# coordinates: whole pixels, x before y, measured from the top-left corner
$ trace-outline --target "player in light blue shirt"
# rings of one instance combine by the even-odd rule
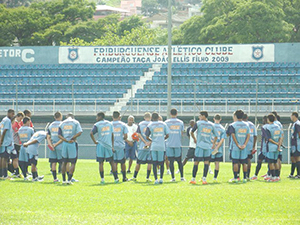
[[[267,153],[266,146],[266,129],[265,131],[267,124],[267,116],[264,116],[262,122],[263,124],[261,128],[261,148],[258,156],[258,160],[255,173],[253,177],[249,178],[252,180],[257,180],[258,178],[258,174],[261,168],[262,163],[265,159],[266,161],[266,151]]]
[[[19,161],[19,165],[21,169],[22,173],[24,177],[24,180],[28,180],[27,176],[28,166],[28,155],[26,149],[23,145],[24,143],[28,142],[33,135],[34,133],[34,129],[30,127],[30,125],[31,119],[28,117],[24,117],[23,120],[23,125],[18,131],[18,136],[22,144],[21,149],[20,147]]]
[[[208,112],[206,111],[201,111],[199,116],[199,120],[194,126],[192,130],[191,135],[194,140],[196,144],[195,156],[194,161],[194,165],[192,175],[192,180],[189,182],[192,184],[196,184],[196,181],[195,181],[199,163],[200,161],[204,161],[204,167],[203,171],[202,184],[207,184],[206,178],[208,173],[211,156],[211,151],[216,148],[216,142],[219,136],[216,128],[212,122],[208,121]],[[197,137],[196,139],[194,132],[197,131]],[[217,148],[221,147],[218,144]],[[213,137],[213,142],[212,140]]]
[[[54,117],[55,121],[50,124],[47,131],[47,137],[48,147],[50,151],[49,154],[49,161],[51,164],[51,171],[53,176],[54,182],[55,183],[60,181],[57,178],[57,174],[56,167],[57,163],[61,163],[62,159],[62,150],[63,142],[58,136],[58,131],[60,126],[62,122],[62,114],[59,112],[55,112]]]
[[[225,129],[221,124],[222,117],[218,114],[217,113],[214,117],[214,124],[216,129],[218,133],[218,138],[216,144],[216,145],[221,146],[217,149],[217,153],[213,155],[212,153],[210,162],[214,162],[215,163],[214,178],[214,182],[217,182],[217,179],[219,171],[219,165],[223,160],[223,141],[224,143],[226,136]]]
[[[151,180],[149,179],[151,171],[151,167],[152,163],[150,148],[150,143],[151,142],[147,141],[145,133],[146,133],[147,127],[151,122],[151,114],[147,111],[144,115],[144,121],[143,121],[139,123],[137,131],[139,139],[139,144],[137,157],[137,161],[135,171],[132,179],[129,180],[136,181],[137,176],[140,169],[140,165],[148,163],[146,180],[147,182],[151,182]]]
[[[291,172],[288,178],[293,178],[299,179],[300,177],[300,125],[299,116],[297,112],[293,112],[291,116],[291,119],[293,123],[292,130],[293,131],[291,137],[291,152],[290,154],[292,163],[291,168]],[[294,178],[294,174],[295,168],[297,168],[297,174]]]
[[[181,141],[182,133],[184,130],[184,124],[181,120],[177,118],[177,110],[172,108],[170,112],[171,118],[164,122],[167,124],[167,125],[170,131],[169,137],[166,142],[166,154],[170,163],[170,169],[172,178],[171,182],[175,182],[174,165],[174,161],[177,161],[179,170],[181,175],[181,181],[185,181],[184,177],[182,160],[181,158],[182,154]]]
[[[277,125],[274,123],[275,119],[275,115],[271,114],[269,114],[267,118],[268,120],[268,125],[266,126],[267,142],[267,157],[269,165],[270,172],[271,174],[271,178],[266,181],[271,181],[275,182],[280,180],[279,175],[279,170],[278,157],[282,143],[283,139],[283,132],[281,128]]]
[[[120,163],[121,165],[121,170],[123,177],[123,182],[125,182],[128,180],[126,176],[126,168],[125,161],[126,163],[125,152],[125,142],[128,142],[127,138],[128,130],[126,124],[121,121],[120,112],[114,110],[113,115],[113,119],[112,123],[113,127],[114,143],[114,151],[115,149],[114,156],[114,160],[116,168],[117,168],[117,164]]]
[[[114,148],[114,135],[113,133],[114,129],[112,123],[106,120],[105,119],[105,113],[101,112],[97,114],[97,118],[96,119],[98,122],[94,124],[90,134],[91,138],[96,145],[97,147],[96,152],[97,158],[97,162],[99,162],[99,171],[101,179],[101,184],[105,184],[104,177],[104,170],[103,165],[105,160],[110,163],[112,172],[114,176],[115,182],[116,183],[120,182],[119,181],[117,173],[117,169],[115,164],[113,160],[113,155],[115,151]],[[97,141],[94,136],[96,134],[98,134],[97,139]]]
[[[253,156],[256,152],[256,148],[257,134],[257,130],[254,124],[250,121],[248,121],[248,115],[246,114],[244,114],[243,119],[243,121],[247,123],[250,129],[250,138],[246,148],[247,148],[248,152],[247,165],[248,170],[247,173],[247,180],[250,180],[251,165],[251,161],[253,157]]]
[[[48,134],[44,131],[37,131],[39,132],[35,132],[28,142],[24,143],[23,145],[26,149],[26,151],[29,155],[28,160],[29,158],[29,162],[31,165],[31,170],[33,178],[32,181],[35,182],[40,181],[38,182],[43,181],[44,176],[38,176],[37,167],[36,168],[38,161],[38,148],[41,142],[45,140],[47,135]]]
[[[153,163],[153,171],[155,179],[155,184],[162,184],[163,182],[164,165],[165,147],[165,141],[169,136],[169,129],[167,125],[163,122],[162,121],[158,121],[159,117],[158,113],[153,113],[152,116],[152,122],[147,126],[146,133],[146,137],[151,143],[150,149]],[[157,165],[160,165],[160,179],[158,182],[157,173]]]
[[[248,152],[246,147],[250,138],[250,129],[247,123],[243,122],[242,120],[244,113],[242,110],[238,110],[233,114],[234,120],[238,120],[237,121],[230,125],[228,129],[228,132],[231,136],[232,140],[232,159],[234,170],[234,179],[229,181],[236,182],[237,182],[240,164],[244,165],[243,166],[244,179],[243,182],[247,182],[247,162]]]
[[[80,124],[77,120],[74,119],[74,115],[72,113],[68,113],[67,117],[60,125],[58,131],[58,137],[63,141],[62,148],[62,172],[63,184],[72,184],[72,180],[73,174],[75,170],[75,166],[77,161],[78,155],[78,144],[75,140],[81,135],[83,131]],[[68,181],[66,181],[66,177],[67,165],[69,163],[71,163],[71,167],[69,169],[68,177]]]
[[[13,109],[9,109],[7,113],[7,116],[3,118],[0,124],[1,133],[0,134],[0,178],[2,177],[5,179],[11,179],[8,175],[7,173],[8,169],[8,160],[11,156],[12,159],[18,158],[16,150],[14,150],[13,136],[13,132],[11,120],[14,118],[15,113]]]

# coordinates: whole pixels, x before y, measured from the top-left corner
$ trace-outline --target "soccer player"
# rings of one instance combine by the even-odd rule
[[[21,123],[24,117],[24,113],[22,112],[20,112],[16,115],[14,123],[12,123],[12,127],[14,134],[13,132],[14,145],[15,149],[17,152],[19,154],[21,146],[21,142],[19,137],[18,134],[18,130],[22,127]]]
[[[247,180],[250,180],[251,162],[252,158],[253,158],[253,154],[255,154],[256,150],[257,132],[257,130],[254,124],[250,121],[248,121],[248,115],[245,113],[243,117],[243,121],[248,124],[248,125],[250,129],[250,138],[246,148],[247,148],[248,152],[248,156],[247,161],[248,162],[247,167],[248,171],[247,172]]]
[[[26,150],[29,155],[28,160],[29,158],[29,162],[31,165],[31,170],[33,178],[32,181],[35,182],[39,182],[43,181],[44,176],[38,176],[37,168],[38,158],[38,149],[39,145],[42,141],[46,139],[47,133],[44,131],[39,131],[35,133],[32,136],[29,141],[23,144],[24,147],[27,148]]]
[[[210,161],[211,149],[215,149],[215,144],[218,138],[218,133],[213,123],[207,120],[208,116],[208,115],[207,111],[201,111],[199,116],[199,120],[194,126],[191,132],[191,135],[194,140],[196,144],[195,156],[194,161],[194,165],[192,173],[192,180],[189,182],[192,184],[196,184],[196,181],[195,181],[199,163],[200,161],[204,161],[204,167],[203,171],[202,184],[207,184],[207,180],[206,179],[209,168]],[[197,129],[197,139],[194,133]],[[215,136],[212,143],[212,141],[211,141],[213,135]],[[221,146],[217,146],[218,148]]]
[[[155,179],[155,184],[162,184],[163,182],[164,169],[165,151],[165,141],[169,136],[169,129],[167,125],[164,122],[158,121],[159,117],[158,113],[153,113],[152,116],[152,122],[147,126],[146,133],[146,138],[151,142],[151,146],[150,149],[152,158],[153,166],[153,171]],[[160,179],[158,182],[157,171],[157,165],[160,165]]]
[[[25,143],[28,142],[31,138],[33,136],[34,132],[33,128],[30,127],[30,123],[31,119],[28,117],[24,117],[23,121],[23,125],[18,131],[18,135],[20,139],[22,146],[21,145],[19,156],[19,165],[21,169],[25,181],[29,180],[28,179],[27,177],[28,165],[29,161],[28,160],[28,156],[26,148],[22,145]]]
[[[125,142],[128,142],[127,138],[128,130],[126,124],[121,121],[120,112],[114,110],[113,115],[113,120],[112,124],[113,126],[114,146],[113,144],[114,148],[115,151],[113,155],[113,159],[115,163],[115,167],[117,168],[117,164],[120,163],[121,165],[121,170],[123,177],[123,182],[125,182],[128,180],[126,176],[126,166],[125,161],[126,163],[125,153],[124,148],[125,150]]]
[[[184,129],[184,124],[181,120],[177,118],[177,110],[172,108],[170,112],[171,118],[169,119],[165,122],[167,125],[170,131],[169,137],[166,142],[166,154],[170,163],[170,169],[172,178],[171,182],[175,182],[174,166],[174,162],[177,161],[179,170],[181,175],[181,181],[185,181],[183,172],[183,168],[181,156],[182,155],[181,140],[182,133]]]
[[[246,183],[247,181],[247,164],[248,152],[246,147],[249,141],[250,137],[250,129],[247,123],[246,123],[242,121],[244,113],[242,110],[237,110],[234,114],[234,120],[238,120],[229,126],[231,127],[228,128],[228,132],[231,136],[232,140],[232,155],[231,155],[234,168],[234,178],[233,182],[237,182],[239,170],[239,165],[240,163],[243,167],[244,178],[243,182]]]
[[[279,170],[278,157],[282,143],[283,139],[283,132],[281,128],[277,125],[274,123],[275,119],[275,115],[271,114],[267,115],[268,125],[266,126],[267,144],[267,158],[271,175],[271,178],[266,180],[271,182],[275,182],[280,180],[279,175]]]
[[[184,159],[182,163],[183,165],[184,166],[187,162],[189,159],[193,159],[195,155],[196,143],[195,144],[194,140],[191,135],[192,128],[194,127],[195,123],[195,121],[194,120],[190,120],[189,125],[191,125],[187,128],[187,132],[186,133],[189,139],[189,148],[187,154]],[[198,131],[196,131],[195,130],[194,135],[197,136],[196,132]],[[179,174],[179,169],[178,172]]]
[[[165,153],[165,162],[167,170],[167,175],[170,175],[171,174],[169,166],[169,161],[167,156],[166,155]],[[162,121],[163,123],[163,118],[160,114],[159,117],[158,121]],[[158,165],[157,169],[158,167],[158,176],[160,173],[160,169],[159,171],[160,166]],[[166,142],[165,143],[166,145]]]
[[[136,132],[138,127],[137,126],[134,122],[135,117],[131,115],[128,117],[128,121],[127,126],[128,132],[127,137],[128,135],[127,141],[125,144],[126,159],[130,158],[129,159],[129,163],[127,173],[131,173],[131,171],[130,170],[134,159],[136,159],[137,142],[132,139],[132,134]]]
[[[115,183],[119,183],[116,166],[114,162],[113,161],[113,153],[115,152],[114,147],[114,142],[113,125],[109,121],[105,120],[105,113],[101,112],[97,114],[97,118],[96,119],[98,122],[94,124],[90,134],[91,138],[93,141],[97,146],[97,162],[99,162],[99,171],[101,179],[101,184],[105,184],[104,177],[104,170],[103,165],[105,160],[110,163],[112,172],[114,176],[115,182]],[[97,132],[98,133],[97,142],[94,136]]]
[[[266,144],[266,130],[265,130],[267,122],[267,116],[264,116],[263,119],[263,126],[261,128],[261,147],[260,152],[258,156],[258,160],[256,168],[255,174],[252,178],[251,176],[251,180],[257,180],[258,178],[258,174],[261,168],[262,163],[265,159],[266,162],[266,155],[267,151]]]
[[[9,109],[7,113],[7,116],[3,118],[0,124],[1,131],[0,144],[0,169],[1,167],[0,173],[1,171],[0,177],[3,177],[3,179],[11,179],[8,175],[7,173],[8,169],[8,161],[10,157],[13,159],[17,158],[17,154],[15,149],[14,151],[13,134],[13,133],[11,121],[14,117],[15,113],[13,109]]]
[[[74,116],[72,113],[68,113],[67,117],[60,125],[58,131],[58,137],[63,141],[62,148],[62,172],[63,184],[72,184],[72,178],[75,170],[75,166],[77,161],[78,155],[78,144],[76,140],[82,133],[83,132],[80,124],[76,119],[75,121]],[[71,163],[71,168],[70,166],[68,177],[68,181],[66,181],[66,169],[67,163]]]
[[[291,173],[289,177],[289,178],[293,178],[299,179],[300,177],[300,122],[298,118],[298,116],[299,116],[297,112],[293,112],[291,116],[291,119],[293,123],[292,129],[293,131],[291,138],[291,156],[292,164]],[[295,168],[297,168],[297,175],[294,177],[293,176]]]
[[[283,139],[284,137],[283,126],[280,121],[280,117],[277,113],[276,111],[272,111],[274,112],[270,112],[274,115],[275,115],[275,117],[274,124],[278,125],[281,129],[283,134]],[[282,155],[282,151],[280,151],[278,155],[278,159],[277,162],[279,166],[279,178],[280,180],[281,167]]]
[[[63,144],[61,143],[63,142],[58,136],[58,132],[60,124],[61,126],[62,120],[62,114],[59,112],[55,112],[54,117],[55,121],[50,124],[47,131],[47,140],[49,147],[50,145],[49,161],[51,164],[51,171],[53,176],[54,182],[55,183],[59,182],[59,180],[57,177],[57,171],[56,169],[57,163],[61,163],[62,159],[62,148]]]
[[[130,180],[136,181],[137,176],[140,169],[140,165],[143,164],[148,164],[147,169],[147,173],[146,180],[147,182],[151,182],[151,180],[149,179],[151,171],[152,162],[151,157],[150,146],[150,142],[147,141],[145,134],[147,127],[151,122],[151,114],[148,112],[147,111],[144,115],[144,121],[143,121],[139,123],[137,131],[139,139],[139,147],[137,157],[137,162],[134,174],[132,179]]]
[[[218,114],[217,113],[214,117],[214,124],[216,129],[218,133],[218,138],[216,144],[220,146],[217,153],[213,155],[212,153],[210,162],[214,162],[215,163],[214,178],[214,182],[217,182],[217,179],[219,171],[219,165],[223,160],[223,143],[225,139],[226,134],[225,133],[225,128],[220,124],[222,119],[220,115]]]

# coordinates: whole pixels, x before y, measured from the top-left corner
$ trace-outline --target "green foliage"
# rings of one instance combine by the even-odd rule
[[[156,186],[152,183],[145,183],[146,171],[146,166],[142,165],[138,177],[138,182],[129,182],[117,184],[113,184],[113,176],[109,175],[110,169],[109,163],[105,163],[105,185],[100,185],[99,167],[95,160],[78,160],[74,176],[79,182],[69,186],[64,186],[60,183],[55,184],[49,170],[48,160],[39,158],[38,167],[39,175],[45,175],[44,182],[39,183],[25,182],[19,178],[12,181],[0,181],[1,190],[0,198],[5,204],[4,209],[0,211],[1,224],[283,224],[300,224],[299,211],[297,200],[300,196],[300,180],[284,178],[290,173],[290,165],[282,165],[282,181],[275,183],[268,183],[261,180],[246,183],[232,184],[226,182],[233,176],[231,163],[220,163],[219,183],[212,184],[213,175],[208,175],[208,185],[201,185],[199,181],[204,164],[200,163],[196,185],[188,184],[193,166],[189,161],[184,168],[187,182],[180,182],[180,175],[176,174],[176,183],[169,182],[172,176],[164,174],[164,184]],[[263,163],[260,176],[267,171],[267,165]],[[85,151],[84,147],[79,147],[79,151]],[[59,173],[57,178],[62,179]],[[150,179],[154,180],[152,173]],[[214,169],[214,165],[210,166]]]
[[[29,6],[32,1],[33,0],[0,0],[0,4],[5,4],[7,7],[12,8],[16,7],[25,6],[25,7]]]

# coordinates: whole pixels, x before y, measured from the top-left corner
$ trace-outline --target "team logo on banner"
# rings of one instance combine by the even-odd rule
[[[70,60],[73,62],[77,59],[78,59],[79,55],[78,57],[78,48],[69,48],[68,51],[69,51],[68,58]]]
[[[263,57],[263,46],[259,47],[252,47],[253,50],[252,55],[253,59],[258,60],[262,59]]]

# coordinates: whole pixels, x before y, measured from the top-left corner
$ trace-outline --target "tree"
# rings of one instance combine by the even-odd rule
[[[300,42],[300,12],[299,14],[300,6],[300,0],[284,0],[283,3],[283,9],[285,13],[285,21],[293,25],[291,41],[294,42]]]
[[[153,16],[153,15],[158,13],[159,12],[158,8],[159,4],[158,5],[157,0],[142,0],[142,5],[141,10],[143,15],[148,16]]]
[[[0,0],[0,4],[4,4],[8,7],[11,8],[23,6],[28,7],[32,1],[33,0]]]

